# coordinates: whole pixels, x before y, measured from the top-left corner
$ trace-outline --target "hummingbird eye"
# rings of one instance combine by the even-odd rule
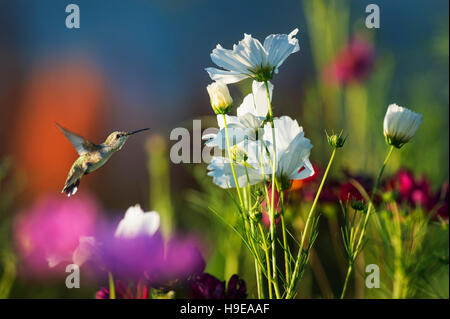
[[[119,134],[118,134],[116,135],[116,139],[118,139],[122,136]]]

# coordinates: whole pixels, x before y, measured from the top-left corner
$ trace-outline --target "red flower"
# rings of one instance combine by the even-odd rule
[[[116,279],[115,284],[115,295],[116,299],[148,299],[149,293],[149,289],[143,280],[139,280],[137,284],[132,285],[128,286]],[[106,287],[102,287],[95,295],[96,299],[110,299],[110,289]]]

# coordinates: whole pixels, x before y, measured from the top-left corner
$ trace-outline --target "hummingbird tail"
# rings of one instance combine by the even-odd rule
[[[74,182],[70,184],[66,184],[61,192],[64,193],[69,197],[72,195],[74,195],[76,193],[80,183],[81,178],[79,178],[74,181]]]

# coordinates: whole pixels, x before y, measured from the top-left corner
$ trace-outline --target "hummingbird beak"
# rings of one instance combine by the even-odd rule
[[[135,134],[142,131],[148,130],[151,128],[144,128],[142,129],[136,130],[128,133],[126,134],[127,136]]]

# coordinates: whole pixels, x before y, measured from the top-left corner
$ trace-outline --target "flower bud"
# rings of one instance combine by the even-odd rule
[[[233,101],[226,84],[219,82],[213,82],[207,86],[207,90],[210,97],[210,102],[215,114],[228,114],[231,109],[232,103]]]
[[[351,205],[352,208],[357,211],[363,211],[365,208],[365,203],[361,200],[352,200]]]
[[[263,215],[261,212],[256,211],[252,211],[250,214],[250,218],[253,222],[257,223],[262,219]]]
[[[395,146],[396,148],[400,148],[412,138],[421,124],[422,122],[422,115],[414,112],[406,108],[399,106],[395,104],[391,104],[388,108],[384,120],[384,135],[386,139],[387,144]]]
[[[327,133],[327,139],[330,146],[334,148],[341,148],[345,144],[346,138],[345,136],[345,139],[342,135],[342,132],[338,134],[332,134],[330,137]]]
[[[394,202],[397,200],[398,196],[398,192],[394,190],[392,191],[388,191],[382,194],[382,200],[387,203]]]

